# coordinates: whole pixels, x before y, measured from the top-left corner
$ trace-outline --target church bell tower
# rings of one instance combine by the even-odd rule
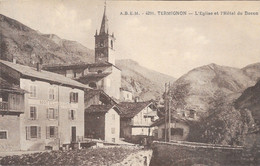
[[[99,33],[99,35],[96,29],[95,40],[95,63],[99,63],[108,62],[114,65],[115,65],[115,51],[114,46],[115,38],[113,33],[111,34],[109,34],[108,24],[108,20],[106,14],[106,3],[104,7],[104,12]]]

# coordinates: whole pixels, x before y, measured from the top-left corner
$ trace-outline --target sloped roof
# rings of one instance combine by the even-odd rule
[[[66,64],[53,64],[43,65],[43,69],[50,71],[61,70],[72,69],[76,69],[87,68],[89,64],[90,63],[81,62],[80,63]]]
[[[113,105],[92,105],[85,109],[85,112],[90,113],[107,113],[110,109],[115,108],[116,112],[120,113],[120,112],[117,106]]]
[[[88,83],[87,84],[91,82],[97,82],[102,79],[106,77],[112,73],[110,72],[108,73],[90,73],[86,75],[81,77],[78,79],[76,80],[80,80],[78,81],[84,80],[84,83]]]
[[[146,107],[150,105],[151,104],[153,103],[151,101],[147,101],[145,102],[122,102],[118,104],[118,106],[120,110],[122,113],[121,112],[121,117],[130,118],[134,117],[137,114],[141,111]]]
[[[39,71],[35,68],[18,64],[15,64],[11,62],[0,60],[0,65],[4,65],[9,67],[16,71],[22,75],[22,77],[26,77],[33,78],[45,81],[52,83],[60,84],[71,87],[76,87],[82,89],[91,88],[88,86],[71,79],[66,77],[59,74],[54,73],[43,70]]]
[[[116,101],[115,101],[108,95],[102,90],[96,89],[88,89],[90,90],[86,90],[85,93],[84,97],[85,101],[87,101],[93,97],[97,95],[100,95],[100,100],[102,100],[102,98],[108,100],[109,100],[113,103],[116,104]]]

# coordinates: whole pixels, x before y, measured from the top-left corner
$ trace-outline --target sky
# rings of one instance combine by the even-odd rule
[[[183,2],[169,1],[111,1],[107,0],[107,15],[109,22],[109,32],[113,32],[116,38],[115,46],[117,59],[133,59],[143,66],[156,71],[170,75],[177,78],[186,73],[193,68],[212,63],[221,65],[241,68],[249,64],[260,62],[260,1],[245,1],[229,2],[217,1],[211,2],[193,1]],[[0,13],[16,20],[34,29],[46,34],[55,34],[62,38],[77,41],[90,49],[94,49],[94,36],[97,29],[99,31],[104,9],[104,1],[74,0],[0,0]],[[158,15],[158,11],[182,11],[193,14],[181,15]],[[195,12],[219,13],[216,15],[195,15]],[[235,12],[235,15],[220,15],[221,11]],[[139,12],[139,15],[123,15],[124,12]],[[245,15],[245,11],[250,12],[258,12],[258,15]],[[145,15],[147,11],[154,12],[156,15]],[[237,15],[240,11],[244,15]]]

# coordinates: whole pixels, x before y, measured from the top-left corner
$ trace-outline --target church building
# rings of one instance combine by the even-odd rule
[[[103,90],[107,94],[114,99],[118,100],[120,99],[121,77],[121,70],[115,66],[115,39],[114,34],[109,32],[108,24],[108,20],[106,14],[106,6],[105,6],[102,20],[101,25],[99,32],[96,29],[95,40],[95,62],[75,64],[62,65],[58,64],[45,66],[44,69],[49,71],[58,73],[87,85],[94,89]]]

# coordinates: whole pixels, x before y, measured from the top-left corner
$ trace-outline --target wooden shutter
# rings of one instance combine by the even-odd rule
[[[74,120],[76,120],[77,114],[76,115],[76,110],[73,110],[74,118]]]
[[[59,115],[59,110],[58,109],[54,109],[54,118],[57,119],[58,119]]]
[[[37,132],[37,138],[41,138],[41,127],[39,126],[38,125],[37,130],[38,134]]]
[[[75,93],[75,102],[78,102],[78,93]]]
[[[46,126],[46,139],[49,139],[50,137],[50,127],[48,126]]]
[[[49,115],[49,109],[47,107],[46,112],[46,117],[48,120],[50,116]]]
[[[70,102],[74,101],[73,100],[73,92],[70,92]]]
[[[58,128],[59,127],[55,126],[54,132],[55,136],[54,134],[55,138],[58,138]]]
[[[71,120],[71,110],[68,110],[68,119]]]
[[[26,126],[25,131],[26,129],[26,140],[29,140],[30,138],[30,126]]]

